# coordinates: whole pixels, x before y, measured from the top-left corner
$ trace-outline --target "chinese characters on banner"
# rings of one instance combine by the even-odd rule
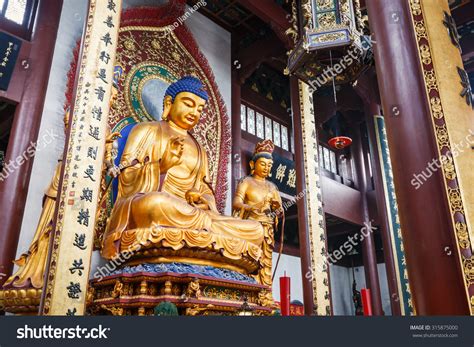
[[[21,47],[22,41],[15,37],[3,32],[0,32],[0,90],[7,90],[11,79],[16,62]]]
[[[294,161],[285,158],[273,153],[273,163],[271,171],[271,175],[269,178],[278,188],[280,192],[282,192],[291,196],[296,196],[296,173]]]
[[[84,314],[91,254],[93,245],[95,217],[98,203],[98,196],[102,172],[106,133],[116,48],[118,39],[118,33],[122,0],[90,0],[88,19],[83,39],[83,50],[78,78],[69,140],[66,146],[67,153],[60,192],[59,207],[54,237],[54,245],[49,266],[49,271],[42,308],[43,314],[56,315],[80,315]]]
[[[304,316],[304,306],[301,304],[294,304],[290,303],[290,316]],[[279,301],[275,301],[275,303],[279,309],[281,307]]]
[[[325,266],[327,259],[327,252],[325,225],[323,208],[322,203],[321,180],[319,169],[318,146],[318,136],[315,122],[312,95],[309,86],[305,83],[299,80],[298,84],[299,88],[300,110],[302,133],[302,141],[304,157],[305,185],[306,193],[304,197],[307,207],[309,242],[311,257],[312,284],[313,290],[314,307],[316,308],[316,315],[331,315],[331,307],[329,291],[329,275],[327,267]]]

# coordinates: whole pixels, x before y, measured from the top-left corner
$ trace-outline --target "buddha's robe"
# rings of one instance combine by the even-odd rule
[[[211,233],[220,236],[224,255],[231,258],[240,258],[240,252],[232,248],[236,241],[243,240],[253,249],[252,253],[254,258],[259,258],[264,231],[260,223],[221,215],[217,211],[214,195],[208,181],[209,174],[207,156],[203,147],[187,132],[164,121],[137,124],[131,131],[121,158],[122,171],[119,177],[118,195],[104,236],[102,254],[106,258],[112,258],[125,249],[121,243],[133,244],[133,239],[141,239],[157,227],[169,227],[187,230],[203,231],[203,235]],[[185,138],[182,160],[165,174],[160,174],[160,162],[167,149],[168,140],[176,135]],[[209,209],[202,209],[188,203],[185,198],[186,192],[193,188],[202,193],[209,205]],[[195,240],[197,245],[200,240]]]

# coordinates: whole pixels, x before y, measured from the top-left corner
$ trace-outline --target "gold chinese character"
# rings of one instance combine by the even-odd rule
[[[296,188],[296,173],[295,169],[291,169],[288,174],[288,178],[287,185],[291,187],[292,188]]]
[[[286,169],[286,165],[279,164],[279,166],[278,166],[275,179],[280,181],[280,183],[282,182],[285,177]]]

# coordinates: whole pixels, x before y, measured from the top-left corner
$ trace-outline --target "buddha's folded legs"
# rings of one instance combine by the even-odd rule
[[[264,236],[264,230],[262,226],[259,222],[251,220],[244,220],[228,216],[219,215],[215,213],[209,212],[212,216],[212,231],[226,236],[240,238],[259,246],[262,244]]]
[[[131,205],[131,215],[130,222],[134,224],[131,228],[149,228],[155,225],[187,229],[202,230],[204,229],[223,236],[241,239],[252,243],[258,246],[262,244],[264,232],[261,224],[255,221],[238,219],[233,217],[225,216],[206,210],[202,210],[188,204],[185,200],[165,192],[153,192],[141,195],[135,198]]]
[[[212,221],[209,215],[198,209],[190,205],[184,200],[165,192],[152,192],[147,194],[139,195],[134,199],[131,205],[131,214],[130,222],[134,224],[132,228],[149,228],[155,225],[172,227],[177,228],[201,230],[204,229],[211,230]]]

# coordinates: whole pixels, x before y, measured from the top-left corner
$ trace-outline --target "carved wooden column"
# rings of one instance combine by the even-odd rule
[[[293,124],[295,144],[295,161],[297,181],[296,187],[298,194],[303,196],[297,200],[300,248],[303,285],[303,295],[306,315],[332,315],[330,298],[329,275],[329,269],[327,259],[327,250],[324,214],[322,204],[321,184],[319,170],[317,133],[312,102],[312,97],[306,84],[292,76],[291,81],[291,99],[293,114]]]
[[[39,4],[35,27],[31,43],[31,50],[28,59],[29,68],[24,86],[20,87],[23,91],[22,97],[16,109],[5,160],[5,163],[14,162],[19,158],[23,159],[26,149],[37,141],[49,77],[50,70],[62,6],[62,0],[41,0]],[[0,218],[2,225],[0,233],[0,272],[7,276],[0,276],[0,287],[8,278],[12,272],[21,226],[33,162],[31,158],[23,162],[18,169],[12,171],[5,180],[0,180]],[[22,56],[16,64],[19,65]]]
[[[449,104],[448,100],[462,100],[459,94],[462,90],[460,82],[441,80],[442,72],[435,70],[437,66],[459,63],[458,55],[442,58],[440,51],[447,48],[437,41],[448,35],[447,31],[430,31],[425,20],[429,17],[432,25],[440,28],[443,22],[442,9],[447,7],[447,0],[424,1],[416,0],[366,0],[371,30],[375,35],[375,57],[378,81],[387,128],[387,136],[392,158],[393,173],[411,288],[417,313],[421,315],[468,314],[474,309],[474,283],[472,279],[472,253],[464,202],[465,195],[461,192],[458,170],[464,166],[447,155],[455,145],[450,135],[454,133],[447,125],[444,109]],[[438,62],[434,62],[433,55],[438,52]],[[448,91],[458,89],[457,97]],[[451,66],[451,73],[457,73],[456,66]],[[429,172],[426,179],[419,178]],[[446,99],[441,95],[444,88]]]

